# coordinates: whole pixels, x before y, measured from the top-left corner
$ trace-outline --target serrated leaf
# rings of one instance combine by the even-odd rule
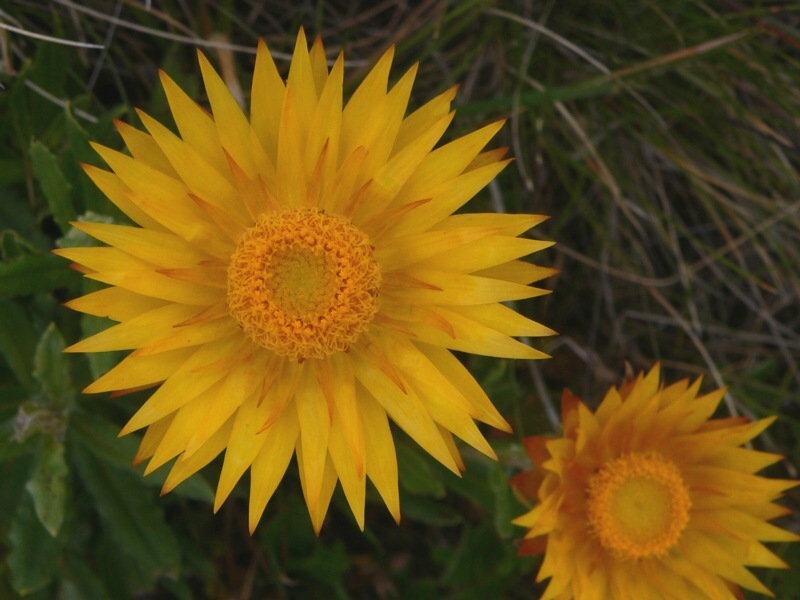
[[[63,174],[58,160],[47,147],[37,140],[30,143],[29,152],[33,174],[39,182],[53,217],[62,232],[66,232],[70,227],[69,222],[76,217],[76,212],[71,200],[72,192],[72,186]]]
[[[54,255],[47,254],[26,255],[10,262],[0,264],[0,298],[10,298],[39,292],[43,292],[73,285],[79,281],[79,275],[68,267],[68,262]]]
[[[94,457],[84,445],[74,445],[73,463],[108,531],[118,545],[142,570],[151,581],[162,575],[177,573],[179,561],[178,542],[165,520],[163,513],[156,504],[156,498],[152,491],[142,486],[139,478],[132,473],[111,467]]]
[[[66,502],[66,479],[68,471],[64,456],[64,445],[52,437],[48,437],[42,447],[30,479],[25,487],[32,497],[36,514],[40,522],[53,537],[57,536],[63,522]]]
[[[40,338],[35,351],[33,376],[41,387],[48,408],[55,409],[64,408],[70,404],[74,395],[67,356],[63,351],[66,346],[63,338],[55,325],[51,322]]]
[[[15,302],[5,299],[0,299],[0,352],[13,372],[18,381],[28,389],[33,382],[32,371],[32,359],[36,340],[34,332],[23,309]]]
[[[7,563],[11,576],[12,585],[18,594],[24,596],[46,587],[52,579],[57,567],[61,548],[60,542],[49,534],[42,526],[29,499],[25,498],[20,504],[10,528],[8,537],[10,548]]]

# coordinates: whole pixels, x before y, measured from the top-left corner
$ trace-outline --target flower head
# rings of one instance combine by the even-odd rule
[[[406,116],[415,68],[388,86],[393,50],[387,51],[343,106],[343,57],[329,69],[320,39],[309,50],[302,30],[284,83],[265,44],[259,43],[247,118],[203,54],[199,58],[211,113],[198,106],[163,72],[161,78],[179,135],[140,111],[146,132],[117,122],[131,156],[100,146],[94,146],[113,172],[86,165],[86,173],[136,225],[78,223],[74,225],[109,246],[58,250],[89,277],[110,286],[67,303],[75,310],[112,319],[118,324],[70,347],[70,352],[134,351],[85,390],[91,393],[158,387],[122,430],[124,434],[147,427],[135,461],[148,461],[147,474],[175,458],[164,488],[167,492],[225,451],[215,504],[217,509],[246,471],[250,470],[250,525],[253,530],[294,455],[314,528],[319,530],[338,480],[357,520],[363,528],[366,479],[371,479],[393,516],[399,520],[397,469],[390,420],[453,472],[464,468],[453,435],[491,457],[493,453],[474,420],[505,430],[509,427],[451,350],[514,358],[539,358],[545,355],[512,337],[550,335],[552,331],[500,304],[546,293],[529,285],[554,273],[519,259],[551,244],[518,236],[545,219],[536,215],[453,214],[504,168],[504,150],[482,150],[502,124],[497,122],[435,148],[454,115],[450,107],[456,89],[446,91]]]
[[[519,551],[524,554],[545,554],[537,581],[552,578],[542,599],[577,600],[596,598],[673,600],[691,598],[734,599],[733,584],[769,595],[769,591],[748,571],[747,566],[782,568],[787,566],[760,542],[769,541],[798,541],[799,537],[767,522],[789,511],[771,502],[797,481],[767,479],[754,474],[782,457],[740,447],[763,431],[775,418],[751,422],[745,417],[710,419],[724,395],[724,389],[699,396],[700,380],[690,384],[685,380],[663,388],[658,366],[619,389],[612,387],[594,414],[577,398],[566,391],[562,400],[563,434],[559,437],[526,437],[525,446],[535,468],[511,480],[521,494],[538,502],[532,510],[514,522],[529,529]]]

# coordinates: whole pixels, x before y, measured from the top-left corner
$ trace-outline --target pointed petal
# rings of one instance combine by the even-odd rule
[[[323,392],[317,380],[316,361],[309,361],[304,366],[294,403],[297,412],[300,429],[300,439],[299,443],[302,453],[298,453],[298,462],[303,483],[303,487],[310,513],[315,514],[321,493],[328,451],[328,443],[330,432],[330,416]]]
[[[233,423],[233,418],[229,418],[222,426],[218,428],[210,438],[196,451],[190,455],[184,453],[180,455],[173,465],[162,487],[161,494],[163,495],[173,490],[181,483],[207,465],[223,451],[228,442]]]
[[[167,229],[140,208],[129,196],[131,190],[118,175],[88,164],[81,164],[82,168],[87,175],[111,202],[133,221],[139,225],[149,229],[163,231]]]
[[[193,349],[182,349],[152,357],[142,357],[128,356],[112,369],[84,389],[84,393],[96,393],[135,388],[161,382],[167,379],[186,362]]]
[[[263,39],[259,39],[251,93],[251,107],[250,120],[254,131],[266,153],[271,159],[274,164],[277,160],[278,126],[282,109],[285,91],[285,86],[283,80],[278,72],[267,46]]]
[[[261,450],[268,436],[263,432],[258,433],[265,416],[266,408],[264,404],[259,405],[257,395],[252,395],[239,408],[234,418],[233,426],[227,447],[214,501],[214,511],[217,512],[246,470],[251,466]]]
[[[136,412],[123,429],[121,436],[151,424],[167,416],[202,394],[223,377],[227,372],[221,368],[213,368],[213,363],[229,353],[236,358],[238,354],[237,349],[242,342],[232,339],[219,344],[182,349],[151,356],[137,357],[127,357],[120,366],[133,359],[141,362],[145,365],[167,363],[172,368],[170,373],[164,378],[164,382]],[[116,383],[118,378],[113,378],[107,383],[103,380],[114,373],[116,367],[89,387],[98,386],[98,392]],[[174,363],[166,359],[173,356],[180,356],[182,361]],[[109,389],[124,389],[135,386],[111,387]]]
[[[186,267],[195,265],[211,257],[201,249],[188,243],[179,237],[171,233],[140,228],[112,224],[89,222],[75,222],[71,224],[77,229],[109,245],[117,248],[133,256],[152,264],[164,267]]]
[[[359,411],[363,421],[365,437],[365,446],[367,457],[367,475],[375,486],[395,521],[400,523],[400,509],[396,452],[391,431],[385,410],[363,389],[358,394]]]
[[[182,139],[203,156],[203,158],[219,172],[224,174],[227,164],[222,148],[216,126],[212,117],[186,94],[165,72],[159,70],[159,75],[174,119]]]
[[[130,151],[132,156],[137,160],[141,161],[157,170],[161,171],[171,177],[176,177],[177,175],[169,161],[153,138],[149,135],[122,121],[114,119],[114,124],[123,139],[126,146]]]
[[[166,305],[166,301],[138,294],[122,288],[109,287],[66,302],[64,306],[77,311],[99,317],[105,317],[118,322],[125,321],[144,313]]]
[[[433,420],[425,406],[413,391],[407,389],[405,393],[375,365],[359,352],[358,345],[352,349],[356,379],[373,395],[393,421],[430,454],[453,472],[458,474],[458,469]]]
[[[249,528],[252,534],[269,500],[272,496],[284,474],[294,453],[299,433],[299,427],[296,410],[285,410],[268,430],[260,434],[265,438],[260,450],[252,462],[250,478]]]
[[[222,147],[230,156],[251,178],[255,176],[257,172],[253,158],[250,134],[250,124],[236,101],[218,74],[204,55],[198,51],[198,58],[204,83],[214,117],[214,123]]]

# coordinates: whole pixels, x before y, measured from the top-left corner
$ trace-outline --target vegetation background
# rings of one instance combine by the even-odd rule
[[[593,403],[626,373],[661,361],[667,380],[704,375],[705,388],[729,385],[724,412],[780,418],[756,444],[788,457],[768,474],[795,478],[800,460],[800,85],[800,3],[775,0],[596,0],[589,2],[538,0],[311,1],[211,0],[1,0],[0,7],[0,375],[0,598],[37,600],[406,598],[435,599],[537,598],[536,559],[515,556],[522,531],[508,522],[526,509],[508,488],[507,477],[527,466],[520,442],[524,435],[556,431],[560,389],[566,386]],[[61,348],[106,325],[62,308],[61,303],[85,292],[87,283],[49,252],[55,245],[88,243],[69,227],[70,219],[121,219],[83,174],[78,163],[102,164],[87,142],[123,146],[111,123],[115,117],[139,126],[134,106],[171,124],[156,69],[163,68],[200,102],[205,101],[194,50],[200,47],[247,99],[257,38],[266,39],[285,71],[299,25],[311,36],[321,34],[331,57],[345,50],[349,90],[389,45],[397,44],[395,77],[417,60],[421,63],[412,102],[418,105],[454,83],[460,84],[452,137],[500,117],[509,118],[496,143],[510,146],[516,161],[471,205],[471,209],[552,214],[533,234],[558,243],[534,259],[562,271],[546,283],[556,293],[517,306],[562,335],[536,344],[554,357],[538,363],[463,357],[516,431],[513,436],[487,431],[501,459],[498,464],[467,452],[468,471],[458,480],[398,434],[403,520],[397,527],[375,494],[368,503],[366,532],[359,532],[338,490],[321,536],[314,536],[292,467],[253,537],[247,533],[245,481],[215,517],[211,511],[214,465],[161,499],[158,493],[166,468],[144,479],[130,463],[139,439],[116,435],[143,397],[81,396],[81,389],[121,357],[61,355]],[[781,599],[800,598],[800,544],[775,547],[794,570],[758,573]],[[782,525],[800,531],[800,519],[790,516]],[[800,496],[795,491],[785,501],[796,509]]]

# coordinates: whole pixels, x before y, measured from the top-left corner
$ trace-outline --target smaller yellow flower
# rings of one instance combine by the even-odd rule
[[[745,417],[710,419],[724,395],[724,388],[699,397],[700,379],[690,385],[687,379],[663,388],[659,366],[618,389],[612,387],[594,413],[579,399],[566,390],[562,399],[562,436],[532,436],[523,441],[535,468],[512,479],[512,484],[522,496],[538,501],[533,509],[513,522],[528,529],[519,553],[545,555],[536,581],[551,580],[541,600],[583,600],[612,598],[616,600],[735,600],[738,586],[767,595],[773,595],[746,567],[787,568],[786,564],[761,543],[799,541],[800,537],[767,522],[789,512],[772,501],[799,482],[768,479],[754,474],[783,457],[740,447],[769,427],[774,417],[751,422]]]

